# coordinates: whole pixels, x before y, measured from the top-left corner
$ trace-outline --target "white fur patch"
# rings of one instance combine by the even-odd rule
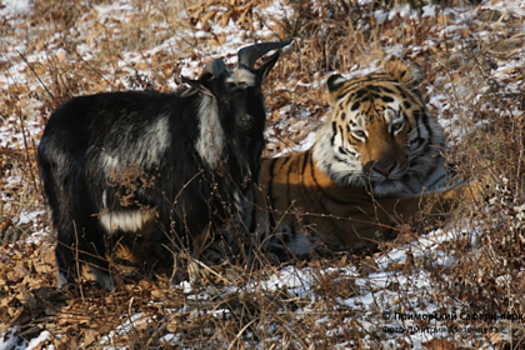
[[[130,142],[124,143],[113,149],[109,150],[103,149],[100,154],[100,163],[102,168],[109,174],[114,170],[120,170],[122,167],[135,165],[142,169],[150,168],[160,163],[165,151],[168,147],[171,141],[171,137],[169,131],[168,117],[163,117],[150,124],[145,127],[142,134],[137,139]],[[123,133],[131,133],[131,130],[124,130]]]
[[[255,78],[256,78],[255,74],[246,69],[240,68],[235,68],[232,73],[226,80],[227,83],[233,83],[239,85],[244,84],[248,86],[255,86]]]
[[[211,168],[218,167],[225,141],[225,136],[219,119],[217,102],[214,98],[207,96],[202,96],[201,103],[198,114],[199,121],[199,135],[195,147],[200,156]]]
[[[133,232],[139,231],[148,222],[154,218],[151,213],[141,211],[140,209],[131,211],[109,212],[102,215],[99,220],[101,224],[106,231],[110,233],[116,230],[119,230]]]
[[[171,137],[169,133],[168,117],[160,118],[154,123],[148,126],[141,137],[138,140],[136,147],[136,157],[136,162],[142,161],[140,165],[141,168],[153,166],[160,163],[160,160],[164,152],[168,147],[171,141]]]
[[[57,269],[57,284],[59,289],[62,289],[66,287],[67,285],[67,280],[63,273],[59,270],[61,269]]]
[[[113,170],[119,169],[120,167],[120,161],[118,157],[116,156],[111,155],[103,151],[102,152],[100,156],[100,161],[103,169],[109,173]]]
[[[103,209],[107,209],[108,208],[107,203],[107,193],[105,189],[102,194],[102,207]]]

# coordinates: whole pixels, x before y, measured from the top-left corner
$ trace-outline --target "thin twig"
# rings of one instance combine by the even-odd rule
[[[56,100],[54,96],[48,89],[34,69],[31,65],[27,60],[24,55],[17,50],[16,51],[21,58],[23,60],[33,73],[41,85],[51,98],[55,103],[56,101]]]

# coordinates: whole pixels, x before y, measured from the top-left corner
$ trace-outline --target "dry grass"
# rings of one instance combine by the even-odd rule
[[[0,68],[8,79],[0,84],[0,121],[8,144],[0,147],[0,183],[3,199],[0,210],[0,325],[19,327],[19,336],[28,340],[48,329],[53,336],[47,343],[59,349],[103,348],[102,344],[140,349],[204,348],[231,349],[332,349],[345,341],[351,348],[381,348],[393,335],[382,331],[380,290],[396,293],[391,309],[406,313],[421,309],[421,303],[441,305],[443,314],[457,309],[474,314],[502,312],[524,313],[524,275],[525,224],[523,203],[524,129],[524,69],[520,65],[495,74],[497,66],[507,62],[518,61],[525,45],[521,22],[512,18],[503,20],[497,12],[481,11],[459,29],[442,31],[460,16],[452,13],[413,20],[397,15],[381,23],[370,12],[404,5],[397,2],[360,4],[355,1],[312,2],[289,1],[295,15],[285,20],[260,11],[255,1],[208,0],[217,11],[209,11],[197,1],[130,1],[128,7],[114,7],[113,17],[100,17],[101,5],[110,6],[110,1],[34,0],[29,13],[20,21],[6,21],[0,34],[11,39],[0,42]],[[207,60],[208,49],[219,50],[225,43],[226,34],[213,35],[212,25],[229,23],[230,18],[249,42],[264,24],[274,21],[270,30],[282,36],[294,36],[297,44],[279,63],[265,87],[272,140],[267,146],[267,155],[290,150],[320,126],[329,109],[324,94],[324,81],[331,70],[346,73],[375,67],[395,56],[416,61],[423,67],[426,79],[423,91],[432,112],[451,123],[446,129],[452,141],[447,157],[463,178],[480,180],[488,186],[484,198],[454,213],[446,223],[461,236],[441,244],[435,253],[412,258],[412,249],[404,264],[390,263],[386,270],[395,276],[384,289],[377,288],[368,277],[379,270],[373,256],[341,255],[295,262],[293,267],[305,272],[303,282],[310,292],[302,294],[285,286],[269,288],[266,284],[278,271],[263,255],[256,255],[253,264],[205,267],[191,283],[190,295],[161,281],[142,281],[107,294],[87,282],[78,294],[56,291],[52,235],[43,235],[43,241],[19,241],[36,231],[51,233],[45,214],[24,222],[19,217],[44,207],[35,159],[35,145],[52,110],[71,96],[129,88],[153,88],[164,91],[177,89],[181,72],[188,67],[183,59]],[[523,348],[523,322],[450,320],[442,324],[449,327],[496,327],[497,332],[463,333],[442,336],[421,344],[430,349],[479,348],[485,341],[505,349]],[[404,244],[431,229],[426,219],[407,226],[397,240],[383,245],[376,257]],[[378,307],[365,314],[341,301],[371,292]],[[418,286],[416,276],[420,271],[430,279],[430,285]],[[456,260],[445,266],[439,263],[439,252]],[[410,347],[407,338],[398,337],[397,347]],[[500,334],[504,326],[511,326],[507,340]],[[419,288],[421,297],[418,302],[410,288]],[[441,2],[437,8],[444,10],[455,3]],[[488,41],[475,34],[487,29]],[[422,328],[430,323],[421,319],[414,324]],[[356,276],[344,271],[355,264]],[[179,15],[182,9],[189,10],[189,17]],[[163,50],[149,51],[162,43]],[[421,3],[409,2],[421,11]],[[18,80],[23,71],[26,81]],[[407,276],[407,283],[397,281]]]

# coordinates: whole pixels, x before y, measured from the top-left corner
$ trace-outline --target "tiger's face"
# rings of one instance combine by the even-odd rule
[[[390,72],[371,74],[360,78],[348,80],[337,74],[330,77],[327,82],[328,94],[333,111],[328,121],[318,134],[313,153],[314,159],[321,170],[343,186],[371,186],[375,195],[386,196],[418,193],[442,159],[439,153],[444,146],[444,136],[436,119],[428,115],[421,98],[420,85],[422,78],[421,69],[415,63],[401,72],[398,67],[392,67]]]

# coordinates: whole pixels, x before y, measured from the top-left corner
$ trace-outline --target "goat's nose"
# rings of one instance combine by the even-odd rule
[[[390,163],[385,165],[385,164],[376,163],[374,167],[374,169],[382,174],[386,177],[391,173],[396,164],[396,162],[394,162]]]

